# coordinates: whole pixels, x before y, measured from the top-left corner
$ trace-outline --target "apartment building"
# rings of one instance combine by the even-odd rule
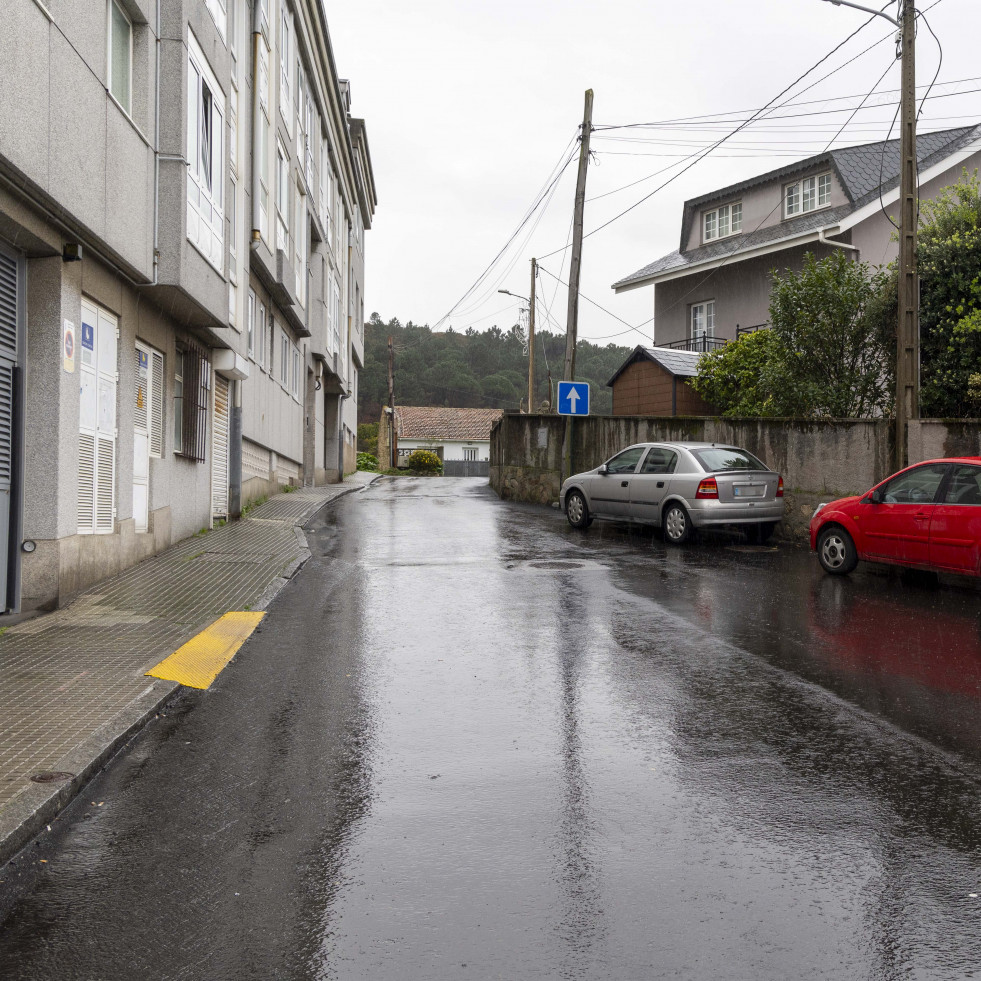
[[[82,588],[238,511],[244,502],[289,483],[309,485],[337,480],[354,467],[357,373],[363,362],[364,235],[377,200],[364,122],[351,116],[351,86],[338,78],[321,0],[5,0],[0,19],[0,260],[0,598],[6,611],[64,602]]]

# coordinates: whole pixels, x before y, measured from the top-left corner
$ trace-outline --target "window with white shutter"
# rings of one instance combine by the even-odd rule
[[[212,457],[212,516],[217,519],[226,518],[228,513],[228,449],[229,427],[229,381],[216,374],[214,390],[214,415]]]
[[[87,301],[83,301],[79,372],[80,394],[78,490],[78,530],[80,534],[113,533],[115,521],[115,472],[117,369],[117,322],[115,317]]]

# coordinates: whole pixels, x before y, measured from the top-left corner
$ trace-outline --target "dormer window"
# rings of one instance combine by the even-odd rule
[[[740,201],[732,204],[725,205],[709,211],[703,212],[703,242],[707,242],[717,239],[740,233],[742,224],[742,205]]]
[[[793,217],[826,207],[831,204],[831,174],[823,174],[818,176],[809,177],[785,186],[784,193],[784,217]]]

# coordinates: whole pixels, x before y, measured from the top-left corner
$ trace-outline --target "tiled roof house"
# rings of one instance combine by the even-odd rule
[[[898,215],[900,141],[893,140],[825,152],[685,202],[679,248],[612,284],[616,292],[654,286],[654,342],[703,351],[736,336],[737,330],[755,327],[767,322],[772,269],[799,269],[807,251],[821,259],[836,249],[847,249],[855,258],[878,267],[896,259],[897,249],[888,215]],[[955,183],[965,167],[972,170],[981,164],[981,127],[976,125],[922,135],[917,140],[921,200],[934,196],[942,187]]]
[[[404,465],[409,455],[416,449],[431,449],[443,459],[445,476],[486,476],[489,472],[489,450],[491,429],[504,412],[498,409],[405,406],[396,406],[394,411],[398,465]],[[388,436],[388,409],[383,411],[379,432],[379,459],[386,462],[389,457]]]

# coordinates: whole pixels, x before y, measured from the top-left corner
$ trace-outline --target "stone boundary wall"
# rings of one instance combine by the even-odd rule
[[[981,420],[962,420],[920,419],[909,421],[907,431],[908,461],[913,463],[929,459],[958,456],[981,456]]]
[[[787,490],[834,497],[861,493],[893,471],[893,427],[889,420],[853,420],[809,421],[774,419],[665,418],[596,416],[574,421],[572,473],[593,468],[626,446],[639,442],[690,440],[734,444],[750,450],[783,475]],[[525,415],[511,413],[504,415],[491,432],[490,483],[501,498],[547,504],[558,499],[564,418],[552,415]],[[935,442],[938,437],[932,430],[925,430]]]

